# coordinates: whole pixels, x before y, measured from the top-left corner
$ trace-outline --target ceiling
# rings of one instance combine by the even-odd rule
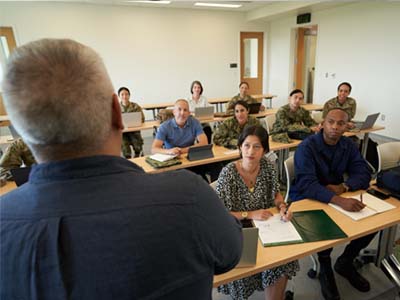
[[[211,10],[218,11],[232,11],[245,13],[248,21],[268,21],[285,16],[296,15],[302,13],[314,12],[320,10],[334,7],[360,1],[340,0],[323,0],[319,1],[315,0],[307,1],[279,1],[275,0],[241,1],[236,0],[226,1],[217,0],[213,1],[208,0],[188,1],[171,0],[171,3],[166,5],[164,4],[152,3],[148,4],[129,2],[126,0],[35,0],[10,0],[13,1],[50,2],[79,3],[95,4],[102,5],[148,7],[160,8],[171,9],[169,8],[180,9]],[[241,8],[218,8],[193,6],[197,2],[205,2],[231,4],[241,4]],[[151,0],[156,2],[159,0]]]

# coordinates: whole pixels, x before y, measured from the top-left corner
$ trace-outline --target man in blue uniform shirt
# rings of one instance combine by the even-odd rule
[[[349,117],[344,110],[336,108],[329,111],[323,122],[323,130],[317,134],[310,137],[303,141],[296,150],[294,160],[296,177],[290,192],[291,199],[295,201],[306,198],[313,199],[326,203],[333,203],[349,211],[360,211],[365,205],[356,199],[344,197],[340,194],[350,191],[368,188],[371,177],[367,164],[351,139],[342,136],[345,131]],[[348,279],[352,286],[365,293],[370,290],[370,283],[357,272],[353,265],[353,261],[362,249],[366,247],[374,237],[375,233],[352,241],[348,244],[343,253],[337,260],[334,267],[336,272]],[[322,293],[325,299],[340,299],[331,265],[330,255],[332,248],[317,253],[320,264],[320,273],[319,277]],[[345,173],[349,178],[344,179]]]
[[[184,170],[153,175],[147,174],[138,166],[120,156],[123,124],[119,101],[101,58],[90,48],[70,40],[45,39],[30,43],[14,50],[7,64],[3,84],[4,102],[12,123],[32,151],[38,163],[31,171],[29,182],[0,198],[0,227],[0,299],[39,299],[44,300],[75,299],[211,299],[213,275],[231,270],[239,260],[242,247],[241,226],[227,211],[212,189],[200,178]]]

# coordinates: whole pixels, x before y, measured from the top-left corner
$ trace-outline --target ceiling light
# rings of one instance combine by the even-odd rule
[[[171,2],[172,1],[167,1],[159,0],[161,1],[147,0],[129,0],[125,2],[137,3],[141,3],[158,4],[170,4]]]
[[[213,3],[207,3],[197,2],[193,5],[198,6],[215,7],[232,8],[239,8],[243,5],[239,4],[231,4]]]

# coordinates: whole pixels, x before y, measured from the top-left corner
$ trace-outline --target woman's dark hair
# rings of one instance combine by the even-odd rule
[[[118,97],[120,94],[120,92],[124,90],[128,92],[129,96],[130,94],[130,92],[128,88],[124,87],[120,87],[118,90]]]
[[[295,94],[300,93],[303,95],[304,98],[304,94],[302,90],[300,89],[296,89],[294,90],[290,93],[290,97]]]
[[[351,92],[352,88],[351,84],[347,82],[343,82],[339,84],[337,89],[339,92],[340,87],[343,85],[345,85],[349,87],[349,92]]]
[[[269,136],[267,131],[262,126],[258,125],[254,125],[250,126],[246,126],[240,135],[238,139],[238,146],[239,150],[240,148],[244,142],[247,137],[253,135],[258,137],[260,141],[265,153],[269,152],[270,151],[269,146]]]
[[[246,84],[249,89],[249,85],[248,82],[244,81],[242,81],[241,83],[240,81],[239,88],[244,84]]]
[[[235,107],[238,105],[240,105],[246,108],[247,111],[249,111],[249,106],[247,102],[242,100],[240,100],[236,101],[233,105],[233,109],[235,110]]]
[[[203,91],[203,87],[201,83],[199,82],[201,81],[196,80],[192,82],[190,89],[191,94],[193,94],[193,88],[195,84],[198,84],[200,87],[201,88],[200,95],[202,95]]]

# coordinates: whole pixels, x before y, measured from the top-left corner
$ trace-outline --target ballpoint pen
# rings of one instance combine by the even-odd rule
[[[363,203],[363,193],[361,193],[360,196],[361,203]]]
[[[289,202],[286,207],[284,214],[286,215],[290,206],[292,203],[293,202]]]

